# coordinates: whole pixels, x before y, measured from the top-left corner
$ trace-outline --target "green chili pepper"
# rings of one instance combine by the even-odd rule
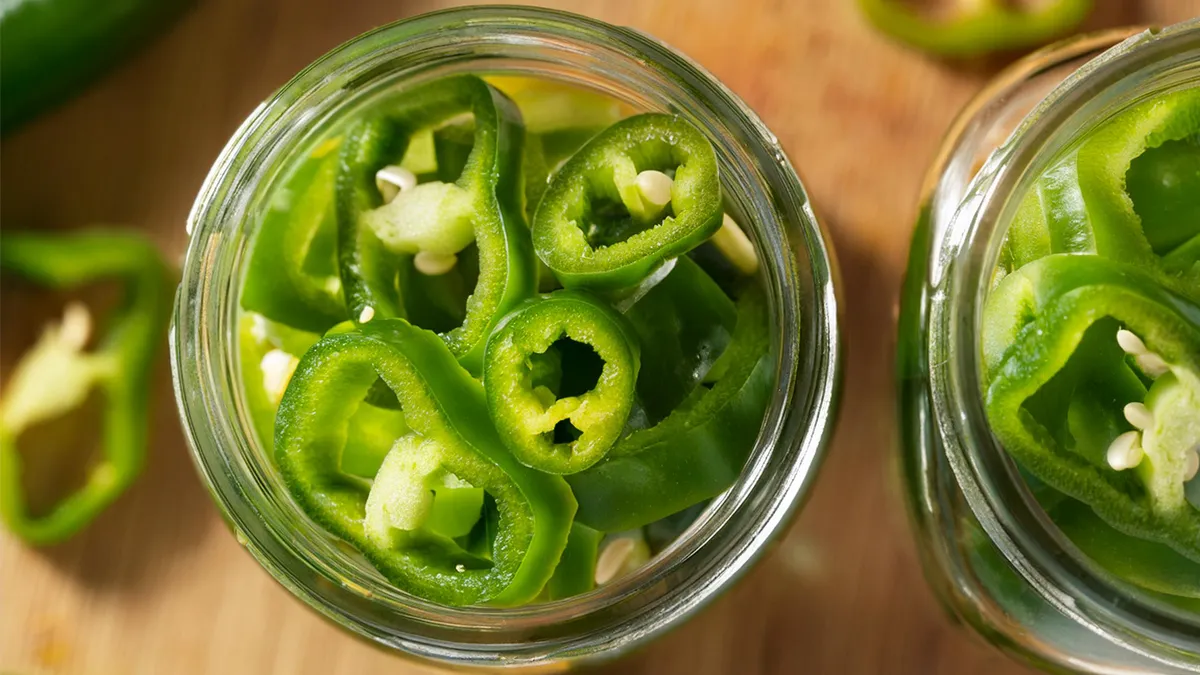
[[[1197,203],[1195,189],[1198,184],[1200,148],[1200,88],[1192,88],[1149,101],[1123,112],[1087,137],[1079,147],[1058,161],[1040,177],[1022,202],[1008,232],[1003,264],[1005,273],[1052,253],[1091,253],[1162,272],[1165,284],[1194,297],[1200,292],[1200,217],[1188,217],[1188,212],[1162,211],[1166,204]],[[1129,181],[1132,192],[1125,191]]]
[[[108,317],[108,325],[94,351],[85,352],[91,322],[86,309],[69,307],[62,325],[48,328],[38,343],[17,364],[0,410],[0,512],[11,531],[34,544],[50,544],[64,540],[84,527],[127,488],[143,469],[147,439],[147,411],[152,362],[164,336],[171,304],[172,277],[153,244],[132,233],[92,232],[68,235],[6,234],[0,240],[0,268],[50,288],[67,289],[102,280],[118,280],[124,283],[124,303]],[[97,389],[106,397],[102,437],[103,458],[90,471],[86,483],[43,515],[32,514],[21,481],[21,458],[15,444],[19,434],[32,425],[52,420],[82,406],[90,392]]]
[[[489,340],[485,357],[484,382],[488,397],[488,407],[500,436],[514,456],[529,467],[556,474],[578,473],[600,461],[621,435],[632,407],[640,363],[639,341],[628,321],[588,293],[561,291],[527,301],[503,319]],[[560,375],[568,367],[560,361],[554,362],[559,382],[548,382],[538,374],[539,364],[561,339],[590,347],[602,362],[602,370],[578,384],[565,381]],[[548,358],[562,359],[558,353]]]
[[[987,414],[994,433],[1022,466],[1048,485],[1090,506],[1105,522],[1124,533],[1165,544],[1200,562],[1200,511],[1187,501],[1186,487],[1200,442],[1200,304],[1164,286],[1159,272],[1095,256],[1057,254],[1029,263],[1005,277],[988,298],[982,322]]]
[[[348,134],[342,150],[336,184],[340,266],[345,299],[351,317],[402,317],[406,312],[396,280],[402,254],[452,261],[474,242],[478,250],[478,278],[461,324],[442,335],[455,355],[472,371],[479,371],[486,338],[497,320],[536,289],[536,269],[521,211],[520,165],[524,132],[518,110],[510,100],[475,76],[446,78],[403,92],[375,107],[380,111],[361,122]],[[474,141],[460,176],[453,182],[429,181],[403,191],[385,205],[376,184],[376,172],[401,159],[414,134],[467,113],[473,115]]]
[[[334,179],[337,171],[339,138],[331,138],[319,144],[277,189],[257,232],[241,296],[243,309],[260,314],[269,320],[318,334],[349,317],[343,301],[335,251],[337,231],[334,204]]]
[[[619,442],[602,462],[585,471],[566,477],[579,502],[578,522],[607,533],[640,527],[714,496],[731,486],[741,471],[757,437],[771,389],[773,374],[769,348],[765,299],[758,287],[750,287],[739,301],[737,321],[731,343],[711,369],[720,375],[713,385],[698,387],[669,415],[653,427],[635,431]]]
[[[713,235],[720,228],[723,214],[716,155],[705,135],[680,117],[661,114],[644,114],[627,118],[609,127],[572,156],[554,176],[535,214],[532,231],[534,250],[564,286],[609,290],[635,287],[668,260],[684,254]]]
[[[279,402],[300,358],[321,336],[270,321],[257,314],[243,313],[239,323],[239,350],[241,378],[246,407],[260,442],[268,455],[273,452],[273,432]],[[395,396],[383,381],[377,380],[364,402],[358,406],[349,419],[346,443],[341,456],[341,468],[345,473],[370,479],[377,473],[386,455],[396,440],[410,432]],[[336,331],[343,332],[353,330],[353,325],[348,321]]]
[[[0,45],[0,69],[5,74],[0,80],[0,127],[6,133],[45,110],[80,92],[91,81],[120,62],[163,30],[193,3],[186,0],[127,0],[97,3],[91,0],[6,0],[0,8],[0,32],[5,36]]]
[[[373,320],[354,331],[327,335],[303,356],[282,399],[276,424],[276,459],[293,496],[312,518],[355,546],[397,587],[424,598],[446,604],[520,604],[535,597],[550,578],[565,545],[576,504],[564,480],[526,468],[510,455],[490,423],[483,387],[458,364],[446,345],[434,333],[416,328],[402,320]],[[395,392],[412,433],[397,441],[372,484],[347,474],[339,459],[346,440],[349,415],[379,377]],[[494,535],[481,550],[471,545],[469,528],[483,532],[494,528]],[[491,526],[486,513],[493,507],[498,520]]]
[[[904,0],[858,0],[861,10],[876,28],[903,43],[940,56],[963,58],[978,56],[993,52],[1029,48],[1068,34],[1088,16],[1092,8],[1092,0],[1046,0],[1028,8],[1018,7],[1006,0],[953,0],[944,15],[926,14]]]

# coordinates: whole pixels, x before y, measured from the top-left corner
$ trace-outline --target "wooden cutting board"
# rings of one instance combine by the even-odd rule
[[[895,306],[921,174],[956,111],[999,68],[996,62],[951,66],[898,47],[870,30],[849,0],[567,0],[547,4],[648,31],[692,56],[744,98],[777,134],[799,170],[835,242],[843,270],[849,359],[840,426],[820,481],[805,510],[779,545],[740,585],[688,624],[604,673],[905,675],[1027,672],[946,618],[924,585],[899,496],[894,466],[892,355]],[[428,672],[337,631],[291,597],[246,555],[223,524],[194,473],[180,433],[163,358],[150,466],[139,483],[83,535],[54,549],[32,550],[0,533],[0,673],[234,675]],[[207,0],[149,49],[79,98],[5,140],[1,162],[4,198],[0,210],[3,227],[60,228],[98,222],[134,225],[147,231],[174,257],[182,255],[185,216],[207,170],[232,132],[257,103],[323,52],[377,25],[455,3],[426,0]],[[1174,22],[1200,14],[1200,0],[1099,0],[1092,26]],[[0,354],[5,371],[37,325],[16,302],[5,302]]]

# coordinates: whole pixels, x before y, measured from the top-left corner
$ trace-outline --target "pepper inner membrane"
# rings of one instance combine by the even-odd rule
[[[1052,436],[1059,447],[1086,459],[1092,465],[1105,470],[1108,466],[1105,454],[1109,445],[1119,434],[1132,428],[1124,418],[1123,406],[1130,401],[1140,401],[1145,398],[1147,383],[1126,363],[1126,356],[1113,338],[1121,324],[1114,319],[1107,317],[1094,322],[1087,330],[1062,369],[1025,401],[1022,408]],[[1145,487],[1133,472],[1106,472],[1102,474],[1115,487],[1137,499],[1145,497]]]
[[[558,399],[578,397],[592,390],[598,385],[605,362],[591,345],[577,341],[563,335],[554,341],[545,351],[532,354],[527,359],[531,389],[545,387]],[[556,422],[554,429],[548,433],[555,445],[574,443],[584,432],[572,424],[568,417]]]
[[[63,500],[86,486],[93,471],[104,462],[103,442],[104,416],[108,401],[99,383],[93,383],[81,405],[47,419],[36,420],[22,430],[12,439],[21,463],[21,485],[30,517],[39,518],[50,514]],[[102,281],[68,291],[54,291],[34,286],[19,278],[5,276],[0,295],[0,321],[9,332],[0,350],[0,373],[4,383],[3,394],[8,395],[14,366],[39,340],[46,327],[63,322],[65,308],[70,304],[79,304],[86,308],[92,324],[82,354],[94,352],[97,346],[97,335],[105,329],[96,321],[118,305],[122,294],[122,284],[116,281]]]
[[[479,257],[477,244],[471,243],[457,254],[457,263],[445,273],[433,275],[422,273],[414,264],[415,256],[406,256],[400,267],[399,283],[408,320],[414,325],[444,334],[461,325],[465,319],[468,300],[477,285],[479,277]],[[474,116],[470,113],[463,113],[433,128],[420,131],[412,135],[400,165],[415,174],[418,185],[433,182],[456,183],[462,175],[474,144]]]
[[[615,181],[613,167],[605,166],[603,170],[598,169],[586,173],[587,185],[580,215],[573,220],[583,233],[588,244],[595,250],[625,242],[639,233],[654,229],[670,218],[675,217],[674,205],[671,201],[661,209],[653,210],[647,214],[633,214],[623,200]],[[643,171],[657,170],[674,179],[680,164],[672,147],[665,142],[652,140],[643,143],[634,150],[629,151],[628,160],[632,161],[635,175]]]

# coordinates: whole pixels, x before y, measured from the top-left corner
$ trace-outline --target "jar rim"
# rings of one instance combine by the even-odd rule
[[[200,475],[241,542],[278,581],[315,609],[355,632],[422,658],[481,665],[508,665],[615,654],[641,643],[691,615],[741,575],[794,513],[811,486],[832,432],[842,361],[833,255],[799,180],[776,139],[742,101],[696,64],[645,34],[565,12],[524,7],[489,7],[444,10],[403,20],[361,35],[318,59],[256,109],[235,133],[211,169],[188,219],[189,243],[170,337],[172,370],[183,427]],[[752,456],[739,479],[692,528],[642,570],[603,589],[561,601],[509,609],[441,607],[407,597],[391,598],[341,570],[313,565],[307,554],[268,525],[269,493],[242,458],[247,440],[239,415],[234,340],[240,272],[255,207],[270,180],[263,176],[301,145],[305,128],[319,126],[367,97],[372,87],[392,86],[440,63],[460,68],[484,62],[487,70],[510,70],[519,59],[548,63],[552,58],[598,64],[609,85],[659,87],[657,104],[687,117],[710,134],[732,182],[753,200],[750,228],[769,276],[777,386]],[[593,617],[576,635],[551,635],[547,625]],[[606,86],[595,71],[586,83]]]
[[[935,420],[951,468],[970,509],[997,548],[1043,598],[1072,619],[1149,658],[1175,666],[1194,666],[1194,640],[1200,617],[1163,604],[1100,568],[1067,539],[1040,507],[1016,465],[990,431],[982,401],[979,330],[990,271],[995,268],[1006,224],[1011,221],[1017,199],[1046,163],[1110,115],[1145,98],[1153,87],[1177,87],[1182,76],[1147,78],[1147,73],[1190,62],[1189,87],[1200,84],[1200,23],[1200,18],[1164,29],[1151,29],[1134,34],[1080,68],[1047,95],[988,159],[969,184],[947,230],[933,286],[929,335],[929,371]]]

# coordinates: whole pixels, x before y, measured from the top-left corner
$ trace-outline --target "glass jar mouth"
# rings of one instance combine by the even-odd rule
[[[968,187],[950,223],[945,246],[934,268],[929,340],[930,365],[935,423],[945,444],[948,462],[969,506],[992,541],[1040,595],[1067,616],[1140,654],[1175,666],[1195,667],[1200,616],[1172,607],[1099,568],[1067,539],[1038,503],[1016,464],[994,438],[983,407],[980,332],[983,305],[1004,237],[1003,224],[1011,221],[1020,195],[1049,162],[1102,121],[1154,93],[1200,84],[1200,19],[1160,30],[1138,32],[1082,67],[1045,97],[998,149],[992,153]]]
[[[641,33],[562,12],[516,7],[452,9],[394,23],[350,41],[308,67],[250,115],[222,152],[206,180],[188,220],[190,239],[171,334],[172,370],[183,424],[198,470],[239,539],[273,576],[315,609],[357,633],[419,656],[458,663],[511,665],[620,652],[655,635],[694,612],[743,573],[795,511],[812,483],[831,434],[842,359],[832,256],[800,182],[774,136],[738,98],[697,65]],[[450,608],[421,601],[347,565],[348,554],[319,529],[301,531],[281,515],[296,507],[254,460],[253,436],[240,400],[235,344],[240,278],[256,210],[287,156],[331,120],[397,82],[467,69],[555,76],[614,95],[640,107],[679,113],[708,133],[721,160],[725,187],[744,212],[767,277],[777,385],[753,454],[737,483],[713,503],[693,526],[652,562],[630,576],[576,598],[517,608]]]

